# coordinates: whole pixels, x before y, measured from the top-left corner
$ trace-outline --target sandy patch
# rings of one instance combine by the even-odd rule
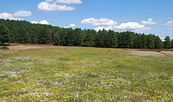
[[[173,51],[162,51],[162,53],[164,53],[166,55],[172,55],[173,57]]]
[[[143,56],[160,56],[173,55],[173,51],[163,51],[159,52],[153,51],[132,51],[130,52],[134,55]]]
[[[34,45],[30,44],[10,44],[12,45],[8,46],[9,50],[0,50],[0,53],[11,53],[21,50],[25,50],[34,49],[38,49],[51,48],[56,48],[59,46],[47,45],[36,45],[32,44]]]
[[[22,50],[38,49],[46,49],[49,48],[47,49],[54,48],[70,48],[71,49],[76,48],[80,48],[76,46],[57,46],[51,45],[37,44],[12,44],[14,43],[10,44],[10,46],[6,46],[10,49],[6,50],[0,50],[0,53],[11,53]]]
[[[16,45],[14,46],[8,46],[10,50],[21,50],[34,49],[39,49],[44,48],[42,46],[32,45]]]

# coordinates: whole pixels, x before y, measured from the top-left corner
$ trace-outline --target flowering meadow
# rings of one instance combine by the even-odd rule
[[[68,47],[59,47],[57,48],[38,49],[26,50],[12,51],[8,53],[0,53],[0,102],[66,102],[120,102],[118,101],[127,102],[171,102],[173,99],[173,56],[139,56],[133,55],[125,49],[97,48]]]

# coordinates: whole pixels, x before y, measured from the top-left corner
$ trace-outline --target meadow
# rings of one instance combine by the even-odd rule
[[[48,102],[46,101],[55,102],[121,102],[119,101],[126,102],[171,102],[173,99],[173,56],[169,55],[161,56],[139,56],[131,54],[127,49],[96,48],[74,47],[54,47],[52,48],[33,49],[25,50],[7,50],[0,54],[0,102],[26,102]]]

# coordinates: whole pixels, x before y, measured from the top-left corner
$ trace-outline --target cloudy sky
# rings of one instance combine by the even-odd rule
[[[161,37],[169,36],[173,37],[173,0],[0,0],[0,19],[25,20],[34,23],[49,24],[62,27],[82,28],[84,29],[86,28],[98,30],[103,29],[109,30],[110,29],[115,31],[119,31],[119,32],[128,30],[147,34],[151,33],[157,35]]]

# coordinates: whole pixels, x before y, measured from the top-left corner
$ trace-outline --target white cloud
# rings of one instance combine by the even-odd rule
[[[33,14],[29,11],[19,11],[13,14],[13,15],[17,17],[24,17],[31,16]]]
[[[47,0],[44,2],[53,2],[55,0]]]
[[[0,14],[0,18],[5,19],[13,18],[13,15],[6,12]]]
[[[44,20],[40,21],[41,24],[49,24],[48,21]]]
[[[31,23],[35,24],[39,24],[41,22],[35,21],[31,21]]]
[[[114,28],[119,30],[126,31],[127,30],[139,32],[139,31],[150,30],[150,28],[146,27],[145,26],[140,24],[137,22],[126,22],[128,23],[123,23],[118,26],[114,26]]]
[[[55,1],[59,3],[72,4],[81,4],[83,2],[80,0],[57,0]]]
[[[152,18],[148,18],[147,21],[143,20],[142,23],[142,24],[147,25],[153,25],[157,23],[155,22],[154,22]]]
[[[33,14],[29,11],[19,11],[17,12],[13,14],[12,14],[5,12],[0,14],[0,19],[4,19],[15,20],[23,20],[20,18],[16,18],[19,17],[25,17],[30,16]]]
[[[113,26],[103,27],[100,26],[100,27],[95,28],[96,31],[103,30],[103,29],[108,31],[109,30],[113,30]]]
[[[12,14],[5,12],[0,14],[0,18],[3,19],[16,20],[22,20],[19,18],[17,18],[12,15]]]
[[[80,22],[83,24],[91,24],[95,26],[110,26],[118,24],[117,23],[117,22],[109,19],[103,18],[98,19],[92,18],[86,18],[88,19],[84,19]]]
[[[164,25],[169,25],[169,26],[173,25],[173,20],[169,21]]]
[[[103,29],[108,30],[116,30],[114,29],[121,31],[128,31],[126,30],[131,31],[133,31],[138,32],[146,30],[150,30],[150,29],[149,27],[145,27],[145,26],[144,24],[140,24],[137,22],[131,22],[123,23],[119,25],[117,25],[117,22],[110,19],[102,18],[98,19],[92,18],[86,18],[88,19],[84,19],[80,22],[83,24],[91,24],[95,26],[99,26],[96,28],[95,29],[96,31],[103,30]],[[148,22],[149,20],[151,25],[151,23],[152,19],[148,19]]]
[[[47,1],[39,3],[38,6],[39,11],[40,10],[51,11],[61,10],[59,11],[70,11],[75,10],[75,7],[73,7],[65,5],[58,5],[55,3],[51,3],[50,4],[51,0],[47,0]]]
[[[30,23],[37,24],[47,24],[48,25],[49,24],[48,21],[44,20],[40,21],[39,22],[37,21],[33,21]]]
[[[77,25],[73,24],[71,24],[67,26],[64,27],[66,28],[75,27]]]

